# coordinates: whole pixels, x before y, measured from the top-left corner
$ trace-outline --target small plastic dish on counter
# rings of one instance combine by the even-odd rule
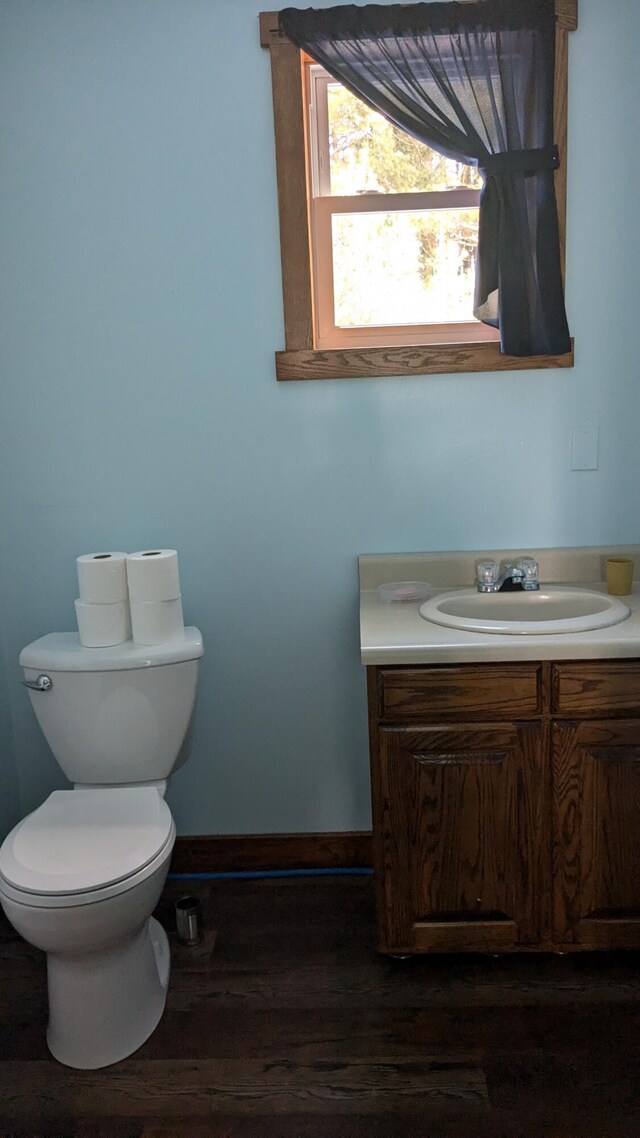
[[[380,603],[415,603],[424,601],[428,597],[430,590],[430,586],[427,582],[404,581],[381,584],[377,587]]]

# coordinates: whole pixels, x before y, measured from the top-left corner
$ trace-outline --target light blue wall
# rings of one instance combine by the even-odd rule
[[[638,117],[637,60],[640,49],[640,6],[636,0],[580,0],[580,28],[571,41],[568,306],[577,351],[574,371],[276,384],[272,354],[283,342],[268,52],[258,47],[258,0],[2,0],[0,7],[0,216],[3,271],[1,301],[0,537],[5,563],[2,596],[9,701],[24,811],[62,782],[15,677],[20,646],[49,630],[72,628],[76,554],[98,548],[178,547],[187,619],[200,625],[206,640],[194,752],[171,786],[170,801],[182,833],[294,831],[367,828],[369,805],[364,675],[358,657],[356,557],[361,552],[631,542],[640,541],[640,394],[638,380],[638,146],[628,143]],[[570,429],[586,422],[600,426],[600,469],[582,474],[570,471]]]
[[[0,632],[0,839],[20,818],[20,798],[15,761],[11,721],[10,704],[4,660],[2,637]]]

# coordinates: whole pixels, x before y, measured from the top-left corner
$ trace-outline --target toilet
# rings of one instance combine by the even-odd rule
[[[127,643],[100,649],[82,647],[75,633],[49,634],[26,647],[19,656],[33,709],[54,756],[74,788],[55,792],[13,829],[0,848],[0,904],[13,927],[26,941],[47,953],[49,1016],[47,1042],[53,1057],[72,1068],[95,1069],[117,1062],[134,1052],[152,1034],[164,1011],[169,977],[170,957],[166,933],[152,915],[164,887],[175,837],[175,824],[164,798],[168,776],[186,759],[186,740],[194,706],[202,638],[197,628],[187,628],[181,638],[151,647]]]

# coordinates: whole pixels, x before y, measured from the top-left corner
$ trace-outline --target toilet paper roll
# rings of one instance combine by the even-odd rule
[[[127,554],[123,552],[101,552],[82,555],[76,559],[80,600],[93,604],[110,604],[127,600],[127,585],[126,562]]]
[[[184,636],[184,627],[181,597],[169,600],[145,602],[131,601],[131,616],[132,634],[134,642],[143,645],[153,645]]]
[[[168,549],[142,551],[127,555],[127,572],[130,601],[143,602],[169,601],[181,598],[177,551]]]
[[[126,642],[131,636],[128,602],[124,601],[107,604],[92,604],[77,598],[75,602],[76,615],[81,643],[84,647],[94,648],[107,647]]]

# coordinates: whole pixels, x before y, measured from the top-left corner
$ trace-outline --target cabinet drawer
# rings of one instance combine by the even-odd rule
[[[586,717],[595,715],[640,712],[640,660],[621,661],[604,660],[600,662],[554,664],[552,670],[552,709],[555,714]]]
[[[378,718],[385,723],[413,723],[465,718],[482,719],[535,717],[541,713],[541,664],[479,665],[393,668],[378,668]]]

